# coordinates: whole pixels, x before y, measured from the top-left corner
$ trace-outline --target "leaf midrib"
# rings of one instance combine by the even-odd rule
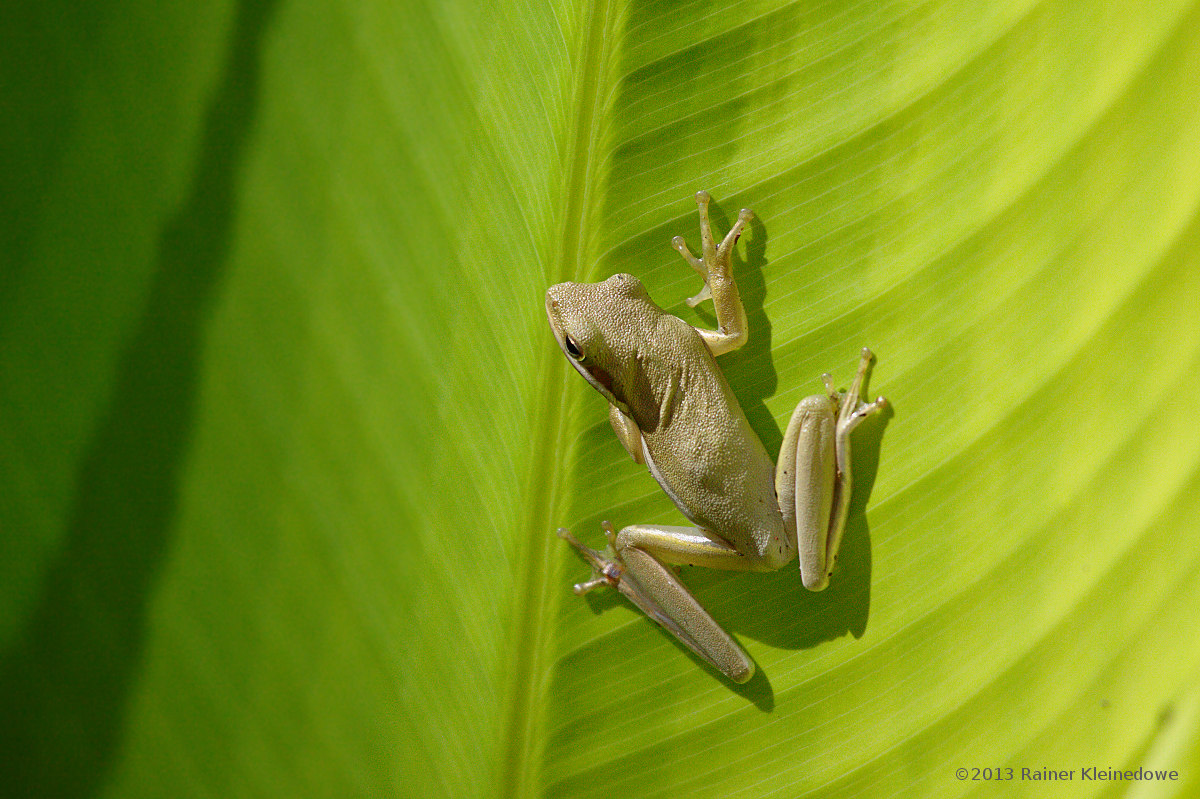
[[[509,696],[499,794],[506,797],[537,796],[543,752],[541,747],[545,702],[541,700],[549,685],[544,659],[549,648],[547,620],[553,616],[559,601],[549,584],[555,510],[561,495],[561,468],[570,445],[565,426],[567,401],[564,374],[556,351],[548,342],[537,358],[538,389],[531,463],[526,485],[526,514],[523,528],[525,556],[513,616],[516,629],[512,645],[514,654],[507,688]],[[576,46],[577,73],[570,100],[574,113],[563,159],[562,210],[558,234],[549,263],[553,273],[548,276],[551,283],[584,279],[588,269],[586,226],[593,199],[602,182],[599,123],[602,109],[614,94],[609,67],[620,38],[614,35],[619,21],[612,0],[593,0],[588,7]]]

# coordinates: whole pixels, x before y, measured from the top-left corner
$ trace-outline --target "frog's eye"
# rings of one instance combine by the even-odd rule
[[[573,338],[568,334],[564,334],[564,340],[566,349],[569,355],[577,361],[581,362],[585,359],[585,355]]]

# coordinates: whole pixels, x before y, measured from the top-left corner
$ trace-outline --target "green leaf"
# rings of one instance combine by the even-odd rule
[[[13,0],[0,10],[5,121],[0,132],[0,437],[0,780],[18,796],[712,796],[1188,795],[1195,791],[1200,734],[1200,436],[1192,400],[1200,390],[1200,7],[1179,2],[708,3],[225,2],[195,6],[139,0],[86,4]],[[680,514],[607,429],[604,401],[562,362],[541,310],[548,284],[633,272],[661,305],[696,325],[712,325],[712,313],[683,306],[699,282],[668,244],[675,234],[696,241],[695,190],[710,190],[721,229],[746,205],[757,214],[735,261],[752,339],[720,364],[770,452],[793,406],[830,370],[844,386],[864,344],[878,353],[871,386],[893,409],[855,434],[856,492],[841,560],[827,592],[805,592],[793,567],[769,575],[683,570],[683,579],[756,660],[759,675],[734,687],[615,594],[570,595],[588,570],[552,532],[561,525],[597,545],[600,521],[680,523]],[[1178,781],[1090,780],[1082,770],[1177,769]]]

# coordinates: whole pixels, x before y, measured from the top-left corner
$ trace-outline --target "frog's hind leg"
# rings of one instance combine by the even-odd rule
[[[603,585],[615,587],[648,616],[666,629],[702,659],[737,683],[744,683],[753,676],[756,667],[747,654],[706,611],[677,577],[673,571],[649,553],[635,546],[626,546],[618,550],[616,535],[610,523],[602,522],[609,544],[605,554],[584,546],[566,530],[560,528],[559,535],[577,549],[592,566],[594,578],[575,586],[575,592],[581,594]]]
[[[837,476],[828,539],[827,562],[830,569],[834,565],[846,526],[853,483],[851,464],[851,433],[867,417],[883,410],[888,402],[881,396],[869,403],[861,401],[861,391],[874,356],[869,348],[863,347],[857,371],[848,391],[843,395],[834,393],[840,401],[836,423],[836,452]],[[832,386],[832,379],[827,375],[823,375],[827,388]]]
[[[881,410],[886,404],[882,397],[869,404],[861,401],[860,394],[873,355],[864,347],[857,372],[848,392],[837,392],[830,374],[822,375],[827,394],[807,397],[797,405],[784,436],[776,469],[776,492],[787,531],[794,536],[805,587],[817,592],[827,587],[844,534],[852,488],[850,433],[868,416]]]
[[[816,395],[805,398],[796,406],[784,435],[776,467],[775,486],[786,534],[794,540],[804,584],[808,590],[819,591],[827,587],[833,556],[829,550],[836,491],[836,414],[838,395],[829,396]]]

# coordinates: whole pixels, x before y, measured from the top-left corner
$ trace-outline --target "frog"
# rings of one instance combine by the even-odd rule
[[[573,586],[579,596],[601,587],[613,587],[704,661],[735,683],[745,683],[755,675],[755,663],[737,641],[699,603],[672,567],[686,565],[738,571],[774,571],[797,559],[805,589],[821,592],[828,585],[845,530],[852,488],[851,434],[864,419],[885,409],[887,400],[862,401],[861,392],[874,354],[864,346],[850,389],[838,392],[829,373],[822,376],[825,392],[802,399],[792,412],[775,464],[749,423],[716,359],[743,346],[748,340],[748,319],[731,266],[734,246],[754,215],[744,208],[724,238],[717,243],[710,220],[711,194],[701,190],[695,197],[699,212],[701,255],[694,255],[681,235],[672,240],[673,247],[705,281],[700,292],[686,301],[691,308],[711,299],[717,328],[697,327],[657,306],[639,279],[623,272],[598,283],[563,282],[548,288],[544,304],[552,333],[570,365],[607,400],[609,420],[618,440],[636,464],[643,465],[691,525],[632,524],[617,532],[608,520],[601,523],[607,543],[603,552],[584,545],[565,527],[556,531],[592,568],[591,578]]]

